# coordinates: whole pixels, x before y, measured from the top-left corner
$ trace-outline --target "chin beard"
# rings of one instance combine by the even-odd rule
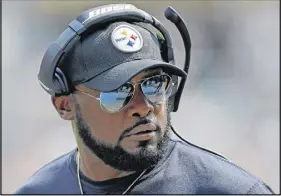
[[[118,143],[116,146],[112,146],[99,141],[91,135],[89,127],[83,118],[81,114],[80,108],[78,104],[76,104],[77,109],[76,115],[77,117],[76,126],[78,130],[78,133],[84,144],[99,158],[106,164],[111,166],[112,168],[123,171],[140,171],[146,169],[146,168],[155,166],[164,156],[168,145],[168,141],[170,129],[170,122],[171,118],[169,109],[167,109],[167,126],[164,132],[163,136],[160,136],[160,127],[158,127],[158,131],[156,131],[156,134],[159,134],[160,138],[155,148],[151,146],[149,141],[143,141],[139,142],[140,151],[136,153],[130,153],[123,149]]]

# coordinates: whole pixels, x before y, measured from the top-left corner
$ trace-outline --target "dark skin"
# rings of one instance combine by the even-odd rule
[[[76,139],[80,155],[80,169],[84,175],[95,181],[101,181],[124,176],[131,174],[132,172],[118,170],[106,164],[100,159],[90,150],[85,145],[77,133],[76,121],[77,119],[77,103],[79,106],[80,112],[88,126],[93,137],[107,145],[114,147],[118,142],[125,129],[132,126],[138,122],[140,118],[146,117],[150,117],[153,119],[153,123],[161,127],[160,134],[156,134],[152,137],[148,138],[150,141],[149,149],[156,150],[157,144],[166,131],[167,123],[167,105],[165,101],[158,105],[152,105],[144,96],[140,90],[138,85],[136,85],[135,94],[130,103],[122,110],[116,113],[109,113],[104,111],[101,107],[99,101],[84,94],[77,92],[68,96],[63,96],[54,98],[54,105],[62,119],[71,121],[73,129]],[[126,137],[120,141],[120,146],[126,151],[132,154],[136,154],[142,149],[139,145],[140,140],[145,140],[146,138],[138,139],[131,137]],[[132,78],[131,82],[134,83],[155,72],[159,73],[159,70],[152,70],[143,72]],[[99,96],[99,92],[92,89],[86,88],[83,84],[79,84],[74,88],[81,90],[97,97]],[[140,125],[137,129],[141,130],[152,129],[154,125]]]

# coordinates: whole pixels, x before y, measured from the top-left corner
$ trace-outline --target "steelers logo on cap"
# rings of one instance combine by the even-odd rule
[[[111,37],[113,44],[116,48],[122,52],[128,53],[133,52],[139,51],[142,48],[143,44],[143,39],[140,33],[134,28],[128,25],[120,25],[114,29],[111,35]]]

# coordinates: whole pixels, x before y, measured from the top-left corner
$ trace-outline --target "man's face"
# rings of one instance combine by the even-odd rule
[[[165,148],[167,144],[167,136],[169,128],[170,116],[167,105],[167,98],[164,97],[163,103],[156,105],[154,105],[144,97],[140,89],[139,85],[135,85],[135,93],[133,98],[124,109],[116,113],[110,113],[106,112],[101,108],[99,100],[97,100],[79,92],[75,93],[75,123],[78,130],[78,133],[84,143],[93,153],[107,164],[112,166],[113,168],[126,171],[134,171],[144,169],[157,163],[164,154]],[[141,73],[134,77],[131,81],[133,83],[153,74],[154,75],[161,73],[161,70],[153,70]],[[80,90],[98,97],[100,93],[79,84],[76,88]],[[143,131],[148,131],[148,133],[143,133]],[[138,122],[139,126],[135,126]]]

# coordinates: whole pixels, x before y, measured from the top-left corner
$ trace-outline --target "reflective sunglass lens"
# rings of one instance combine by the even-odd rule
[[[170,77],[167,75],[158,75],[160,76],[156,76],[149,78],[146,80],[141,84],[141,88],[143,93],[149,101],[156,104],[157,103],[162,102],[165,96],[165,94],[170,82]]]
[[[120,111],[123,108],[130,102],[133,97],[134,87],[131,83],[127,83],[125,84],[115,91],[109,92],[102,92],[100,95],[100,99],[102,108],[107,111],[113,113]],[[171,78],[167,75],[158,75],[143,80],[141,84],[141,89],[144,95],[148,100],[154,104],[162,103],[165,97],[166,96],[170,96],[166,93],[171,91],[170,90]]]
[[[102,92],[100,95],[101,106],[106,110],[113,113],[114,112],[116,112],[123,108],[131,99],[133,95],[132,94],[133,90],[133,86],[130,84],[126,84],[124,85],[115,91],[111,92]]]

